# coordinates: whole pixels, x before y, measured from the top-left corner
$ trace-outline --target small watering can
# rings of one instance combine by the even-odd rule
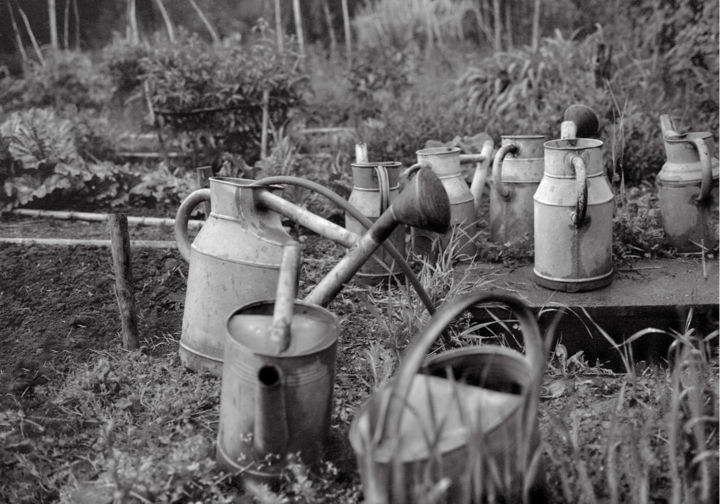
[[[286,464],[287,454],[298,454],[304,464],[314,465],[322,456],[330,426],[338,330],[337,316],[317,305],[295,300],[300,255],[298,242],[290,241],[285,244],[275,301],[256,301],[237,309],[230,317],[227,324],[216,457],[218,464],[229,472],[257,482],[272,484],[277,480]]]
[[[452,234],[456,235],[458,249],[456,257],[460,260],[472,259],[476,255],[477,249],[475,242],[481,200],[486,178],[487,168],[483,165],[492,159],[493,143],[491,139],[484,143],[480,154],[460,154],[460,148],[446,146],[425,148],[416,152],[418,165],[431,167],[440,179],[450,200],[452,230],[441,237],[440,244],[443,248],[448,245]],[[433,244],[437,236],[424,230],[412,229],[412,240],[414,252],[422,257],[434,258]],[[477,163],[470,187],[465,180],[465,175],[461,168],[461,163]]]
[[[399,179],[401,163],[397,162],[371,162],[353,162],[352,167],[353,188],[348,201],[373,222],[385,211],[398,195],[399,189]],[[386,251],[381,249],[368,261],[362,266],[356,275],[356,279],[362,283],[369,284],[376,284],[402,274],[398,265]],[[394,245],[396,249],[404,253],[405,247],[405,231],[403,226],[398,226],[389,239]],[[345,221],[345,228],[359,235],[365,231],[364,226],[346,212]]]
[[[401,222],[435,230],[446,231],[449,224],[449,204],[440,182],[430,169],[412,170],[403,198],[399,196],[362,237],[305,210],[272,193],[273,186],[260,185],[263,181],[228,178],[210,178],[210,188],[195,191],[184,200],[177,212],[175,230],[179,251],[189,263],[188,282],[180,345],[180,357],[186,367],[197,370],[205,369],[219,376],[222,370],[225,327],[223,322],[234,309],[247,303],[273,297],[277,285],[283,244],[291,239],[280,223],[281,214],[326,237],[351,248],[347,254],[313,291],[313,303],[323,305],[330,302],[340,289]],[[189,215],[194,207],[208,199],[211,203],[211,214],[191,245],[187,227]],[[434,311],[427,295],[405,260],[395,251],[395,257],[430,310]],[[304,185],[306,181],[293,177],[279,177],[265,180]],[[356,209],[337,195],[332,194],[355,213]]]
[[[661,115],[661,124],[667,160],[657,176],[658,198],[664,231],[671,244],[680,252],[696,251],[702,243],[709,250],[718,244],[718,229],[712,223],[718,212],[718,159],[711,155],[716,152],[711,132],[699,132],[679,133],[668,115]]]
[[[534,202],[533,197],[543,175],[544,166],[543,147],[545,137],[541,135],[503,135],[501,139],[501,145],[494,158],[491,182],[489,216],[491,241],[502,244],[515,242],[526,237],[533,238],[533,212]]]
[[[614,197],[602,163],[602,140],[576,137],[576,132],[581,130],[587,134],[593,130],[585,124],[563,121],[561,139],[547,141],[544,145],[544,175],[534,196],[534,276],[537,283],[546,288],[571,292],[585,291],[603,287],[612,282],[613,273],[612,256],[612,237]]]
[[[503,292],[480,292],[463,296],[442,306],[407,351],[395,378],[389,385],[375,393],[361,409],[351,424],[350,441],[356,454],[366,502],[379,504],[419,502],[431,492],[446,487],[443,502],[462,503],[480,503],[493,496],[504,502],[546,502],[537,415],[539,392],[545,367],[544,350],[537,321],[529,308],[517,297]],[[431,346],[452,320],[469,308],[482,303],[500,303],[508,306],[516,314],[526,345],[525,355],[502,346],[481,346],[451,350],[422,362]]]

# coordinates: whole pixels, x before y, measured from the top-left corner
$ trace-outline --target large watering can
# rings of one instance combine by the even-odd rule
[[[544,145],[544,175],[534,196],[534,276],[537,283],[546,288],[575,292],[601,288],[611,283],[613,274],[612,255],[612,237],[614,197],[602,163],[602,141],[590,138],[577,138],[576,131],[590,132],[592,128],[570,121],[563,121],[561,139],[547,141]]]
[[[348,201],[372,222],[376,220],[389,206],[395,199],[399,192],[399,179],[401,164],[397,162],[364,162],[352,163],[352,174],[353,186]],[[375,284],[400,275],[401,271],[398,265],[386,250],[380,249],[373,257],[362,266],[356,275],[356,279],[362,283]],[[405,230],[403,226],[398,226],[389,239],[398,251],[405,252]],[[359,235],[364,232],[365,228],[360,222],[349,214],[345,215],[345,228]]]
[[[430,169],[412,171],[412,181],[399,205],[392,204],[375,224],[379,225],[361,237],[283,199],[272,192],[273,188],[260,181],[230,178],[210,178],[210,188],[195,191],[184,200],[177,212],[175,231],[180,252],[190,264],[180,347],[180,357],[186,367],[197,370],[206,369],[219,376],[222,369],[225,327],[223,322],[234,309],[252,301],[272,298],[276,290],[283,244],[291,239],[281,225],[280,216],[284,215],[332,240],[351,248],[346,256],[336,267],[343,265],[351,274],[341,281],[334,269],[313,292],[321,298],[311,301],[320,305],[329,302],[342,286],[389,235],[399,223],[413,223],[420,227],[445,231],[448,225],[443,219],[449,220],[449,206],[440,182]],[[188,235],[187,226],[189,214],[195,206],[207,200],[211,201],[211,214],[191,245]],[[394,256],[430,311],[434,310],[427,294],[402,256],[395,249]],[[295,183],[294,176],[262,179],[269,182]],[[354,207],[348,206],[359,220],[365,219]],[[337,195],[333,193],[337,203],[348,204]],[[299,178],[296,185],[305,185],[305,181]]]
[[[668,115],[661,115],[661,124],[667,160],[657,176],[658,198],[664,231],[671,244],[680,252],[697,251],[702,244],[710,250],[718,243],[717,217],[718,209],[718,159],[712,155],[716,152],[711,132],[697,132],[679,133]]]
[[[495,155],[490,183],[490,194],[489,217],[491,241],[502,244],[516,242],[526,238],[533,239],[533,212],[534,202],[533,198],[544,172],[543,145],[546,137],[539,135],[502,135],[501,145]]]
[[[493,143],[491,139],[484,143],[480,154],[461,154],[460,148],[446,146],[425,148],[416,152],[418,165],[431,167],[440,179],[447,193],[450,202],[452,230],[439,238],[441,247],[446,247],[454,233],[457,244],[456,259],[473,259],[477,251],[475,241],[482,194],[485,185],[487,170],[485,164],[492,160]],[[412,229],[412,240],[414,252],[422,257],[434,257],[433,244],[438,236],[424,230]],[[465,180],[465,175],[461,168],[461,163],[475,163],[476,167],[469,187]]]
[[[378,504],[418,502],[442,485],[447,491],[442,502],[463,503],[479,503],[493,496],[504,502],[546,502],[537,415],[539,391],[545,367],[544,350],[537,321],[529,308],[517,297],[503,292],[481,292],[463,296],[442,306],[407,351],[396,377],[389,385],[375,393],[361,409],[351,425],[350,440],[357,457],[366,501]],[[479,346],[452,350],[423,361],[432,344],[452,320],[469,308],[482,303],[500,303],[508,306],[516,314],[526,345],[525,354],[502,346]]]

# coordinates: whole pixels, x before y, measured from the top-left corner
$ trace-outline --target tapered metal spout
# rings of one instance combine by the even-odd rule
[[[288,444],[288,430],[285,400],[285,391],[282,373],[278,367],[271,365],[264,365],[258,371],[257,378],[258,382],[254,421],[253,445],[258,458],[263,459],[270,455],[270,462],[274,458],[285,458]],[[276,460],[277,463],[283,460]]]
[[[480,155],[476,162],[476,165],[470,187],[470,191],[473,196],[476,217],[480,217],[481,209],[482,195],[486,184],[490,163],[493,159],[494,143],[491,139],[485,141],[481,150]]]
[[[446,233],[450,226],[450,203],[446,192],[440,180],[428,166],[417,166],[409,170],[408,183],[392,204],[377,220],[340,262],[325,276],[304,300],[325,307],[342,288],[343,284],[349,280],[392,232],[399,223],[440,233]]]

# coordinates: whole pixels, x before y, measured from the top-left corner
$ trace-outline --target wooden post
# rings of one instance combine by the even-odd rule
[[[110,214],[109,223],[111,234],[111,249],[113,260],[113,268],[115,279],[115,291],[119,309],[122,328],[122,339],[124,348],[132,350],[139,348],[137,336],[137,316],[132,287],[132,278],[130,244],[128,229],[127,218],[124,214]]]
[[[261,159],[266,159],[268,155],[268,140],[269,118],[269,90],[264,88],[262,99],[262,113],[261,136]]]
[[[532,22],[532,38],[531,45],[533,53],[537,52],[539,47],[540,31],[540,18],[541,0],[534,0]]]
[[[494,39],[493,44],[493,49],[497,52],[502,50],[502,41],[501,37],[502,29],[501,4],[501,0],[493,0]]]
[[[330,40],[330,54],[332,59],[336,58],[337,52],[337,41],[333,27],[332,18],[328,4],[328,0],[322,0],[322,6],[328,28],[328,32]]]

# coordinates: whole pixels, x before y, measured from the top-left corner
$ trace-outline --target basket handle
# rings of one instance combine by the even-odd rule
[[[441,306],[427,325],[407,351],[396,378],[393,382],[387,404],[382,406],[383,410],[374,439],[379,444],[381,440],[387,438],[386,433],[396,435],[399,431],[405,406],[405,399],[409,392],[414,378],[417,374],[431,346],[455,318],[473,305],[492,303],[500,303],[509,307],[517,317],[526,345],[525,357],[534,373],[531,377],[531,383],[536,389],[540,385],[546,364],[544,347],[537,319],[526,303],[516,296],[502,291],[494,290],[467,294]]]

